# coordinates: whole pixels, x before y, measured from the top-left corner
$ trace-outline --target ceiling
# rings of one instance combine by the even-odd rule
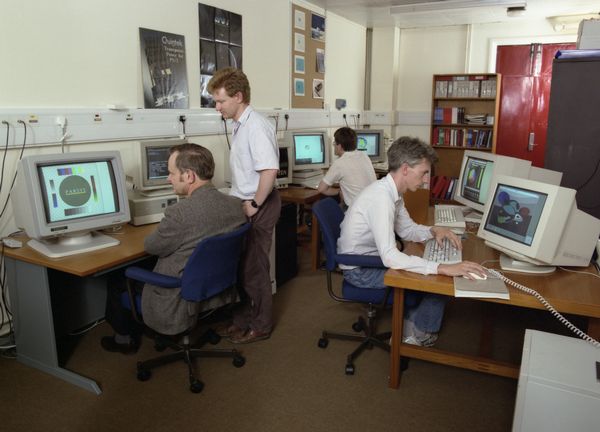
[[[483,23],[502,22],[544,18],[556,16],[590,14],[598,15],[600,11],[600,0],[523,0],[527,5],[526,9],[522,16],[516,17],[507,17],[506,6],[487,6],[450,9],[429,10],[425,12],[411,12],[391,15],[390,8],[394,6],[436,3],[449,6],[462,0],[306,0],[309,2],[337,15],[370,28],[395,26],[401,28],[429,27]],[[489,0],[484,0],[470,3],[490,4],[494,2]]]

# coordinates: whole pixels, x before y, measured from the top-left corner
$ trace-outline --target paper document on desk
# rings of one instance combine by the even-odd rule
[[[454,281],[455,297],[488,298],[495,298],[509,300],[510,297],[508,289],[505,284],[501,279],[490,276],[485,280],[472,280],[464,278],[461,276],[455,276]]]

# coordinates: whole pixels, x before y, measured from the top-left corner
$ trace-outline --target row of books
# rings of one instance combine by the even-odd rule
[[[436,175],[431,178],[430,191],[432,199],[451,199],[453,195],[455,186],[456,188],[458,183],[458,178],[440,175]]]
[[[451,128],[435,127],[433,131],[432,140],[432,146],[453,146],[473,148],[492,148],[492,143],[493,131],[490,129]]]
[[[457,124],[464,123],[465,119],[465,107],[435,107],[434,110],[433,124]]]
[[[435,83],[435,98],[496,98],[496,78],[484,79],[480,77],[458,76],[454,76],[447,79],[439,76]]]

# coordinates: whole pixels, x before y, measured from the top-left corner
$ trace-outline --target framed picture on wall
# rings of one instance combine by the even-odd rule
[[[313,91],[313,98],[316,99],[323,99],[324,95],[324,80],[318,79],[313,79],[312,87]]]
[[[311,38],[320,41],[325,42],[325,17],[313,13],[311,16]]]
[[[325,50],[323,49],[317,48],[316,51],[316,72],[324,74],[325,72]]]
[[[305,94],[305,90],[304,79],[298,78],[294,78],[294,95],[297,96],[304,96]]]
[[[300,74],[304,74],[305,72],[305,60],[304,56],[298,55],[294,55],[294,73]]]
[[[301,30],[305,30],[306,28],[305,18],[305,14],[303,11],[295,10],[294,13],[294,27]]]
[[[294,50],[298,52],[305,52],[305,37],[303,34],[299,33],[295,32],[297,33],[294,33]]]

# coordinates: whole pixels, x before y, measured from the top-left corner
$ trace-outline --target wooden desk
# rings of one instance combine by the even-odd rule
[[[287,202],[294,203],[301,206],[313,204],[315,202],[325,197],[316,190],[302,187],[290,187],[279,190],[282,202]],[[311,215],[311,270],[315,271],[319,268],[320,250],[320,240],[318,222],[314,214]]]
[[[59,351],[55,331],[55,320],[52,300],[56,301],[61,288],[66,289],[64,281],[81,289],[82,297],[88,289],[88,282],[92,279],[98,280],[102,275],[146,257],[144,250],[144,238],[156,229],[154,224],[136,227],[126,224],[121,231],[110,235],[120,240],[120,245],[96,251],[55,259],[43,256],[26,245],[27,236],[15,237],[22,241],[24,246],[17,249],[4,248],[5,262],[8,279],[13,317],[18,361],[51,374],[94,393],[101,394],[101,390],[95,381],[63,368],[59,361]],[[93,305],[102,311],[102,317],[105,304]],[[84,315],[82,319],[87,317],[80,311],[65,311]]]
[[[392,347],[390,353],[390,387],[395,388],[399,386],[401,376],[400,367],[400,357],[405,356],[433,362],[517,379],[519,372],[518,365],[492,360],[486,357],[474,356],[452,353],[433,348],[427,348],[401,343],[403,321],[404,289],[454,296],[453,277],[437,275],[426,276],[401,270],[388,270],[384,280],[387,285],[394,287],[394,297],[392,327]],[[589,317],[587,333],[597,339],[600,335],[600,284],[596,278],[557,269],[553,274],[537,276],[506,272],[507,277],[537,291],[545,298],[560,312]],[[477,262],[498,259],[498,252],[486,246],[478,237],[471,233],[463,243],[463,259]],[[488,299],[470,299],[536,309],[546,309],[537,299],[509,286],[510,300]],[[405,243],[405,252],[412,255],[421,255],[423,251],[423,244]],[[596,273],[591,265],[586,271]],[[491,263],[487,267],[497,267],[498,263]]]

